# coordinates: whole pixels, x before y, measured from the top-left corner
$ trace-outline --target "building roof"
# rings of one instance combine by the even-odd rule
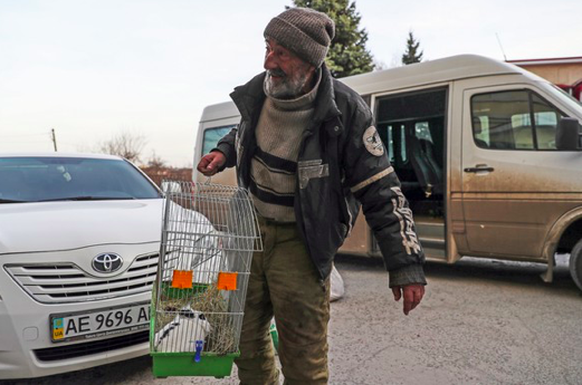
[[[553,58],[537,59],[533,59],[511,60],[506,61],[512,64],[521,66],[528,65],[540,65],[563,64],[582,64],[582,56],[578,57]]]

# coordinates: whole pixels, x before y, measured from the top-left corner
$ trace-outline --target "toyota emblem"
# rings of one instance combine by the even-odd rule
[[[92,266],[97,272],[104,273],[111,273],[116,271],[120,269],[123,263],[123,259],[118,254],[112,253],[104,253],[100,254],[93,258],[92,262]]]

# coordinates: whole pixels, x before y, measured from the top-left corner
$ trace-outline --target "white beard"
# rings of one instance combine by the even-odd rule
[[[275,85],[272,79],[271,72],[267,71],[264,83],[264,89],[266,94],[271,97],[277,99],[293,99],[299,97],[303,93],[308,77],[299,75],[294,78],[287,76],[281,79],[278,85]]]

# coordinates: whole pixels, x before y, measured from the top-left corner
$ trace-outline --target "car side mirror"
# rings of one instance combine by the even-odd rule
[[[582,150],[582,147],[580,143],[580,139],[582,135],[580,132],[580,125],[576,118],[564,117],[560,119],[557,127],[556,136],[556,146],[558,150],[567,151],[577,151]]]

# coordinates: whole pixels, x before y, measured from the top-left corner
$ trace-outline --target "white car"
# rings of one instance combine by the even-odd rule
[[[160,190],[137,168],[122,158],[103,155],[54,154],[0,154],[0,379],[37,377],[72,371],[132,358],[148,353],[150,303],[152,287],[157,270],[162,220],[163,196]]]

